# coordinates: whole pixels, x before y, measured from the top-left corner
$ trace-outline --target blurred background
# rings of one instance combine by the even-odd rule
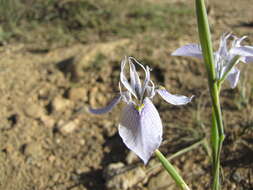
[[[166,155],[170,157],[182,149],[209,138],[210,130],[210,105],[205,70],[202,62],[196,59],[171,57],[171,52],[180,46],[190,43],[198,43],[198,37],[194,1],[184,0],[127,0],[17,0],[0,0],[0,175],[0,189],[13,190],[136,190],[177,190],[174,183],[153,157],[145,167],[139,159],[125,147],[117,133],[118,120],[120,111],[124,105],[120,105],[107,115],[94,116],[80,110],[89,106],[98,108],[107,104],[118,92],[120,61],[126,56],[133,56],[142,63],[152,68],[152,79],[158,85],[164,86],[172,93],[196,96],[193,102],[186,106],[178,107],[167,104],[155,97],[154,102],[161,115],[164,127],[164,140],[160,150]],[[252,97],[253,89],[252,64],[238,64],[241,71],[240,81],[237,88],[231,90],[226,83],[222,92],[222,106],[226,129],[226,138],[222,157],[224,190],[253,190],[253,160],[252,132],[253,124]],[[207,6],[214,47],[217,48],[220,36],[225,32],[230,32],[239,37],[247,35],[246,44],[253,45],[253,16],[251,0],[236,1],[226,0],[214,0],[207,2]],[[177,167],[191,188],[197,190],[210,189],[210,172],[211,168],[207,146],[199,145],[190,151],[172,159],[172,163]]]

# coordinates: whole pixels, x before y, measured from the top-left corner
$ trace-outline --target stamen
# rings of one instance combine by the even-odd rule
[[[141,112],[144,107],[144,104],[140,104],[142,105],[135,105],[135,109],[139,112]]]

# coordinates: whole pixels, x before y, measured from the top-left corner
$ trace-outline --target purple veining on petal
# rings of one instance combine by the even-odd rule
[[[229,81],[231,88],[235,88],[238,82],[240,74],[240,72],[237,68],[233,67],[229,73],[227,77],[228,82]]]
[[[139,112],[134,105],[130,104],[125,107],[122,113],[119,126],[119,133],[124,142],[127,147],[138,155],[143,161],[146,164],[152,155],[155,150],[160,146],[162,139],[162,123],[159,115],[155,107],[149,98],[145,98],[144,103],[143,101],[144,106]]]
[[[189,44],[184,46],[183,46],[175,50],[171,55],[174,56],[187,56],[199,58],[202,58],[202,51],[200,45],[196,44]]]
[[[127,58],[126,57],[123,61],[122,59],[121,65],[120,80],[124,87],[136,98],[137,98],[137,96],[135,90],[135,88],[134,90],[130,84],[129,84],[128,80],[125,75],[124,70],[125,66],[127,62]]]
[[[242,46],[240,47],[236,47],[231,49],[231,53],[233,54],[242,56],[247,57],[253,57],[253,46]]]
[[[176,95],[174,95],[170,93],[165,89],[159,89],[155,91],[167,102],[174,105],[183,105],[188,103],[191,102],[191,101],[194,96],[189,97],[191,98],[181,95],[174,94]]]

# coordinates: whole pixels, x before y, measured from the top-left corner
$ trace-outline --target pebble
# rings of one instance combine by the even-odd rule
[[[36,142],[32,142],[30,143],[25,146],[24,153],[25,155],[34,159],[38,159],[42,157],[44,153],[44,152],[40,143]]]
[[[139,160],[139,159],[135,153],[131,151],[130,151],[127,156],[126,158],[126,162],[129,164],[133,164],[135,162]]]
[[[79,119],[75,119],[75,120],[70,121],[65,124],[59,128],[59,130],[62,134],[66,135],[73,132],[78,126],[80,122],[80,121]]]
[[[52,104],[55,111],[60,111],[58,112],[64,111],[74,105],[73,104],[70,100],[69,100],[61,97],[57,97],[54,99]]]
[[[106,136],[110,137],[116,134],[117,130],[117,128],[116,124],[111,121],[105,120],[103,122],[103,126],[102,126],[105,132]]]
[[[132,188],[141,182],[142,182],[145,180],[146,174],[145,170],[140,166],[138,166],[134,168],[126,170],[125,171],[124,164],[122,163],[115,163],[109,165],[106,171],[109,173],[104,173],[106,180],[106,186],[108,190],[128,190],[126,189]],[[111,176],[114,172],[115,175],[111,177]]]
[[[87,96],[87,92],[85,88],[71,88],[68,93],[68,98],[73,101],[75,102],[79,100],[86,101],[87,101],[88,97]]]
[[[118,163],[113,163],[108,165],[106,169],[104,171],[104,176],[107,180],[108,179],[114,176],[123,168],[124,168],[125,165],[121,162],[116,162]]]
[[[151,190],[157,190],[157,189],[161,190],[165,190],[169,189],[174,190],[179,189],[176,186],[176,185],[169,175],[166,171],[161,171],[159,174],[151,178],[148,183],[148,189]]]
[[[105,90],[100,88],[102,87],[99,88],[96,86],[94,87],[90,90],[89,99],[89,103],[92,107],[96,107],[100,104],[101,105],[106,105],[108,103],[107,100],[106,95],[105,97],[106,93],[104,92],[105,93],[101,92]]]
[[[45,111],[43,108],[36,104],[29,104],[25,106],[25,110],[24,110],[26,115],[32,118],[38,119],[39,118],[43,115],[44,115]]]
[[[47,115],[43,114],[40,119],[41,119],[41,120],[44,124],[45,126],[49,128],[53,128],[53,127],[55,124],[55,120],[51,117]]]

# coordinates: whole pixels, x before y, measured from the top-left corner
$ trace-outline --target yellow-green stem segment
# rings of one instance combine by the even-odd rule
[[[166,170],[176,183],[181,190],[190,190],[190,189],[186,183],[184,181],[178,172],[173,166],[165,157],[158,149],[154,151],[156,156],[159,160],[163,166]]]

